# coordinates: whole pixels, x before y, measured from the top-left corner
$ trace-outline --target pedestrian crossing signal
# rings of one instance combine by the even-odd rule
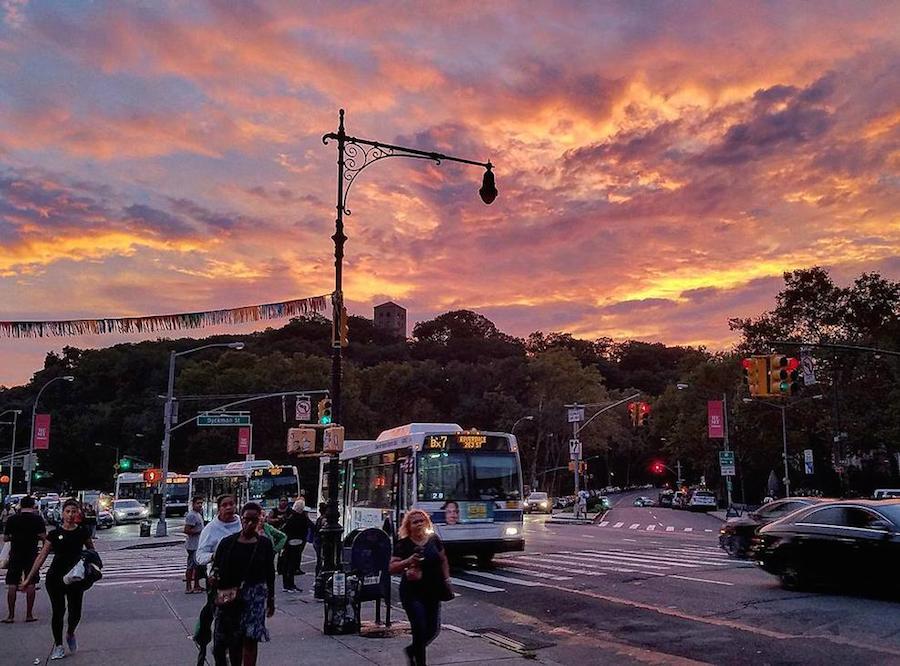
[[[162,477],[162,473],[161,470],[152,468],[144,471],[143,474],[144,481],[149,484],[154,485],[160,482]]]

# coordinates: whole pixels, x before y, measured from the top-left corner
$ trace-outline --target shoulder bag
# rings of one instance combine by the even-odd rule
[[[219,607],[225,607],[230,606],[240,600],[240,585],[234,587],[217,589],[214,604]],[[259,542],[259,537],[257,537],[257,541],[251,553],[245,573],[245,578],[247,573],[252,565]],[[232,551],[237,540],[233,541],[227,557],[230,557]]]

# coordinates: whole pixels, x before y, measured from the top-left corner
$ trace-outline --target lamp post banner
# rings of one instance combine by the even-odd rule
[[[245,455],[249,453],[250,439],[250,427],[242,427],[238,429],[238,448],[237,453],[240,455]]]
[[[710,400],[708,403],[708,437],[711,439],[722,439],[725,435],[724,429],[723,406],[723,402],[719,400]]]
[[[50,414],[36,414],[34,424],[34,433],[33,448],[36,450],[44,450],[49,449],[50,428],[51,418]]]

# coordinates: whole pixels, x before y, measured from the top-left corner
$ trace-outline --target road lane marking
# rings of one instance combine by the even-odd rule
[[[613,525],[614,528],[621,528],[624,524],[624,522],[618,522]]]
[[[492,593],[503,592],[505,591],[505,589],[457,578],[451,576],[450,580],[453,585],[464,587],[484,592]]]
[[[647,531],[651,531],[655,530],[656,526],[651,524],[652,525],[648,525],[646,529]]]
[[[672,532],[676,529],[672,526],[668,526],[665,528],[667,532]]]
[[[577,563],[587,562],[591,563],[600,562],[616,565],[624,565],[641,567],[664,570],[670,565],[657,562],[650,562],[637,560],[633,558],[617,556],[613,556],[597,554],[581,555],[574,554],[570,555],[556,555],[556,559],[573,560]],[[691,565],[690,568],[699,568],[695,565]]]
[[[586,551],[598,557],[609,558],[613,558],[621,560],[625,560],[632,564],[637,564],[645,561],[649,565],[663,565],[671,567],[694,568],[700,568],[700,564],[694,564],[683,562],[673,562],[671,558],[651,556],[618,551]],[[666,568],[664,567],[653,567],[656,568]]]
[[[639,526],[638,522],[633,524],[631,524],[628,529],[629,529],[633,530],[638,528]]]
[[[599,523],[600,528],[601,527],[605,527],[610,524],[610,521],[603,521]]]
[[[572,580],[572,576],[562,576],[539,571],[532,571],[524,567],[518,566],[519,571],[517,573],[547,580]],[[552,570],[558,570],[554,566]]]
[[[499,581],[527,587],[544,587],[544,583],[527,580],[523,580],[476,570],[466,570],[465,574],[472,575]]]
[[[734,583],[723,581],[718,581],[709,579],[705,579],[697,578],[681,575],[675,575],[673,574],[668,577],[673,578],[684,580],[714,584],[728,586],[733,586]]]
[[[510,560],[508,560],[510,566],[524,569],[528,567],[534,567],[544,569],[549,569],[558,573],[561,569],[558,565],[551,565],[540,562],[533,562],[526,556],[522,556],[515,559],[518,560],[527,560],[523,562],[517,562]],[[604,576],[607,574],[590,571],[579,571],[571,573],[577,573],[581,575],[594,576]]]
[[[715,530],[709,529],[704,529],[704,532],[709,533],[713,532]]]
[[[692,532],[693,530],[693,528],[691,527],[685,527],[684,530],[684,532]]]

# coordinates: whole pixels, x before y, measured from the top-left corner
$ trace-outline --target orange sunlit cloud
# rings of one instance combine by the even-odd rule
[[[515,3],[309,3],[241,2],[64,4],[37,0],[8,4],[0,22],[0,319],[53,319],[195,311],[323,294],[333,289],[333,234],[337,149],[321,135],[337,130],[337,110],[345,107],[348,134],[495,163],[500,197],[490,208],[479,201],[480,170],[451,163],[388,159],[366,167],[350,190],[344,289],[351,312],[371,317],[371,306],[389,298],[409,307],[411,324],[453,308],[478,309],[507,333],[523,336],[536,330],[724,347],[735,341],[726,321],[770,308],[785,270],[825,265],[841,283],[867,270],[900,279],[900,116],[896,91],[900,88],[899,8],[892,3]],[[101,337],[36,341],[0,340],[0,385],[27,381],[50,349],[121,342]]]

